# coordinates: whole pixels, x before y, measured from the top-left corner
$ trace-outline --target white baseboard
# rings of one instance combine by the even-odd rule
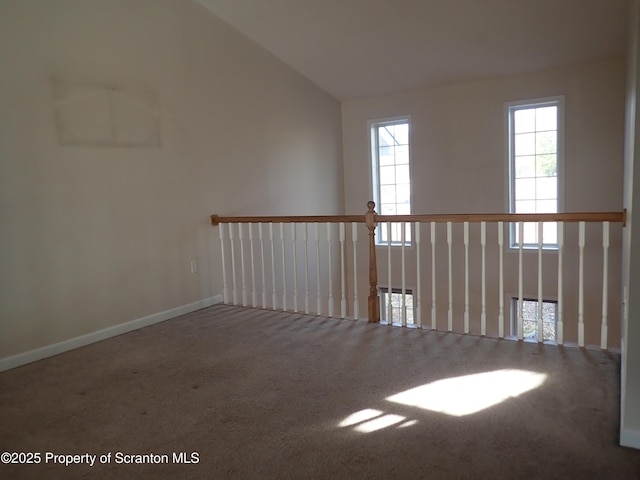
[[[620,445],[623,446],[638,449],[640,449],[640,430],[635,430],[623,428],[620,435]]]
[[[0,359],[0,371],[4,371],[81,347],[125,333],[168,320],[175,317],[201,309],[219,303],[223,301],[222,295],[217,295],[202,300],[120,324],[44,347]]]

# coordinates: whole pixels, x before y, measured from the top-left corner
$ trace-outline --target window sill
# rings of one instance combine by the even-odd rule
[[[546,245],[542,247],[542,252],[558,253],[558,245]],[[537,245],[526,245],[521,248],[525,252],[538,252],[539,248]],[[508,250],[512,252],[519,252],[520,248],[516,245],[508,246]]]
[[[389,244],[387,243],[376,243],[375,246],[377,247],[384,248],[388,248]],[[391,248],[397,248],[395,247],[401,248],[403,245],[400,243],[391,243]],[[415,243],[405,243],[404,246],[406,248],[415,246]]]

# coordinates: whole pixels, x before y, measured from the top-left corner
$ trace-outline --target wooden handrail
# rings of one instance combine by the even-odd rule
[[[364,222],[364,215],[333,215],[311,216],[226,216],[210,215],[211,225],[216,226],[221,223],[310,223],[337,223]]]
[[[420,222],[425,223],[434,222],[438,223],[449,222],[455,223],[468,222],[472,223],[476,222],[536,222],[540,221],[545,222],[606,222],[621,223],[626,227],[626,209],[621,212],[579,212],[557,213],[523,213],[519,214],[513,213],[456,214],[424,214],[402,215],[375,215],[376,222]]]
[[[550,213],[539,214],[533,213],[521,214],[503,213],[463,214],[423,214],[401,215],[375,215],[375,222],[379,223],[386,222],[450,222],[454,223],[467,222],[539,222],[605,222],[622,223],[622,227],[626,226],[626,209],[621,212],[584,212]],[[365,215],[333,215],[311,216],[225,216],[211,215],[211,225],[216,226],[222,223],[296,223],[300,222],[315,223],[348,223],[352,222],[365,223]]]

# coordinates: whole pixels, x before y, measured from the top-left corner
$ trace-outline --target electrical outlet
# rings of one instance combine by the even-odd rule
[[[193,274],[197,273],[198,269],[197,261],[196,259],[192,259],[190,265],[192,275]]]

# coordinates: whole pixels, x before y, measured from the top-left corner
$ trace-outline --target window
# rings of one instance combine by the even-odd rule
[[[411,185],[409,140],[410,132],[410,126],[409,119],[405,117],[370,123],[371,129],[371,138],[373,193],[377,213],[381,215],[402,215],[411,214]],[[401,244],[402,238],[401,223],[391,223],[391,244]],[[378,244],[387,244],[389,240],[388,228],[387,224],[380,224],[376,238]],[[407,223],[405,231],[405,244],[410,243],[411,239],[411,227]]]
[[[545,100],[513,103],[508,104],[509,155],[509,208],[511,213],[557,213],[559,209],[559,189],[561,185],[563,130],[563,96]],[[557,246],[557,223],[546,221],[543,225],[543,248],[553,248]],[[538,229],[536,223],[524,223],[523,248],[538,247]],[[519,247],[519,227],[513,223],[510,230],[511,247]]]
[[[389,294],[389,289],[385,287],[380,287],[381,309],[381,320],[388,323],[389,305],[391,306],[391,317],[392,323],[401,323],[403,318],[403,298],[402,289],[398,288],[391,288],[391,294]],[[404,294],[406,310],[406,324],[414,324],[413,305],[413,299],[412,290],[405,289],[405,294]]]
[[[538,323],[539,301],[531,299],[523,299],[522,311],[523,323],[523,338],[536,340],[538,333]],[[543,341],[556,341],[557,312],[557,301],[543,300],[542,305],[543,333]],[[518,336],[518,328],[519,302],[518,298],[512,298],[512,308],[511,335]]]

